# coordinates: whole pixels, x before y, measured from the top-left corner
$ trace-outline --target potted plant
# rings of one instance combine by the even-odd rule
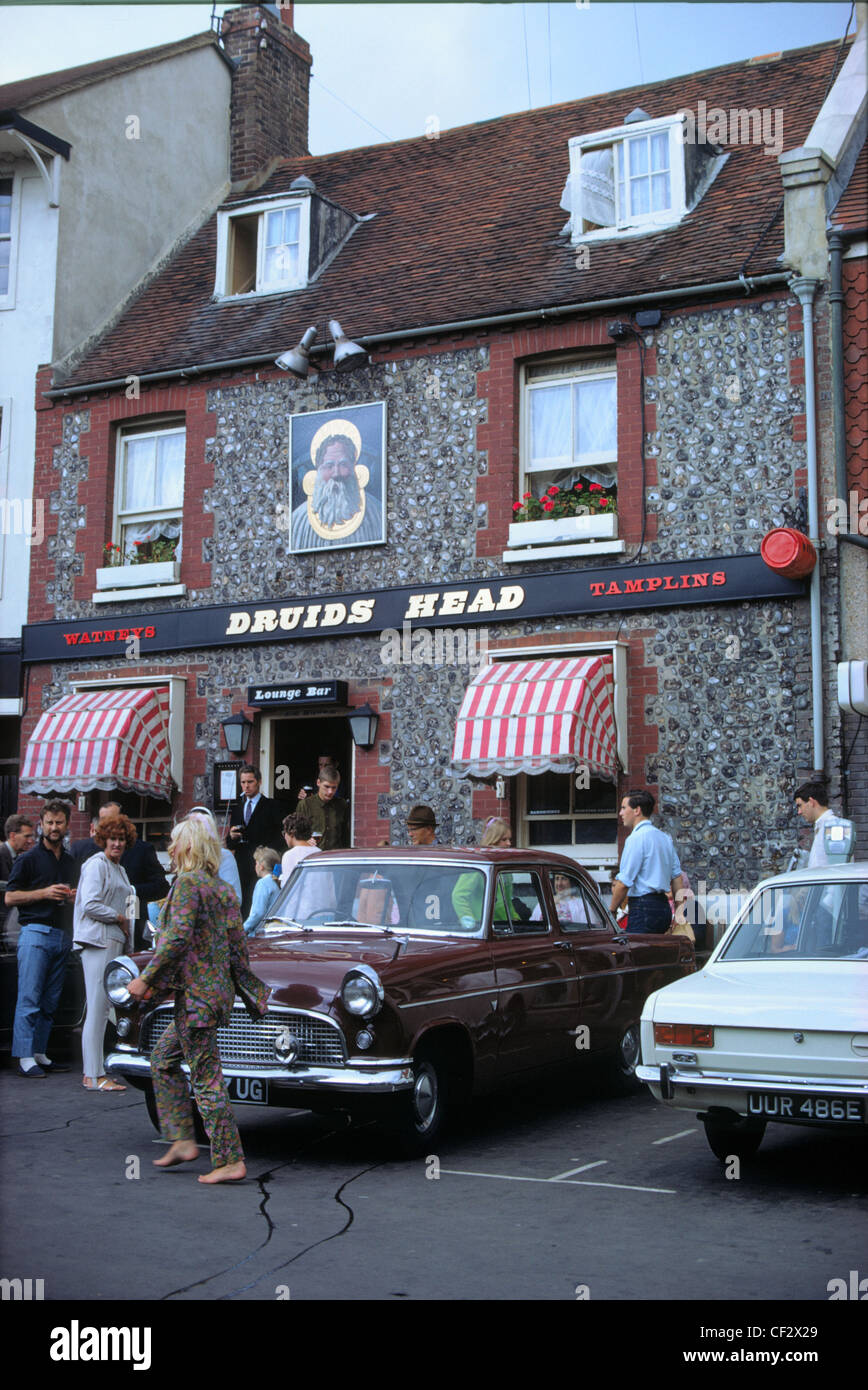
[[[513,506],[514,519],[509,528],[509,546],[516,546],[617,537],[616,487],[606,488],[597,483],[580,481],[571,488],[564,489],[553,484],[538,498],[528,491]]]
[[[152,541],[136,541],[126,561],[120,546],[110,542],[105,544],[103,554],[104,566],[96,570],[96,590],[124,589],[155,586],[176,583],[179,579],[180,561],[175,558],[178,540],[160,536]]]

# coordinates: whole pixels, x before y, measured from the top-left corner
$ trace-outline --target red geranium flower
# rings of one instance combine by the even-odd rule
[[[556,496],[559,491],[559,489],[555,484],[547,489],[547,494],[550,496]]]
[[[548,499],[544,499],[541,504],[543,509],[548,512],[554,510],[554,503]]]
[[[516,512],[522,510],[522,502],[516,502],[513,506],[513,511]]]

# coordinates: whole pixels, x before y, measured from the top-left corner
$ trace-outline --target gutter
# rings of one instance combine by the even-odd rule
[[[591,313],[624,308],[640,304],[657,304],[730,292],[740,291],[749,296],[759,287],[788,285],[790,278],[789,272],[780,271],[754,277],[744,277],[713,283],[595,301],[588,301],[518,312],[395,330],[367,336],[355,335],[354,341],[368,347],[387,343],[457,332],[546,320],[579,313]],[[274,364],[274,352],[263,352],[252,356],[224,359],[202,364],[137,375],[140,384],[193,377],[266,363]],[[51,401],[128,386],[130,375],[69,387],[55,387],[40,394]],[[312,357],[330,351],[329,345],[321,344],[310,349]]]

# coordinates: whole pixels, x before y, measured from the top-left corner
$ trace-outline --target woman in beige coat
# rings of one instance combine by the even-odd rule
[[[125,1087],[105,1076],[103,1047],[108,1011],[108,1002],[103,986],[104,971],[110,961],[129,947],[130,917],[135,920],[138,911],[135,892],[120,861],[125,849],[136,840],[136,829],[124,814],[103,819],[94,830],[94,838],[103,852],[91,856],[83,863],[74,909],[74,943],[81,953],[87,1000],[87,1013],[82,1035],[84,1089],[106,1092],[125,1091]]]

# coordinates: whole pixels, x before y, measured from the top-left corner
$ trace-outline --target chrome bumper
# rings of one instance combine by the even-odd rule
[[[639,1079],[660,1090],[663,1099],[671,1100],[676,1098],[676,1092],[683,1100],[708,1091],[733,1096],[747,1096],[748,1092],[758,1092],[815,1095],[819,1093],[838,1099],[868,1099],[868,1082],[851,1082],[833,1081],[826,1077],[807,1077],[793,1078],[748,1074],[707,1075],[698,1070],[688,1069],[680,1070],[671,1063],[637,1066],[636,1074]]]
[[[353,1064],[338,1068],[307,1066],[288,1067],[282,1066],[248,1068],[226,1064],[222,1069],[224,1078],[267,1081],[271,1086],[289,1090],[343,1093],[349,1095],[393,1093],[413,1089],[413,1071],[411,1059],[391,1059],[387,1061]],[[146,1078],[151,1076],[149,1059],[138,1054],[116,1050],[106,1058],[105,1067],[107,1075]],[[182,1070],[189,1075],[189,1067],[182,1063]]]

